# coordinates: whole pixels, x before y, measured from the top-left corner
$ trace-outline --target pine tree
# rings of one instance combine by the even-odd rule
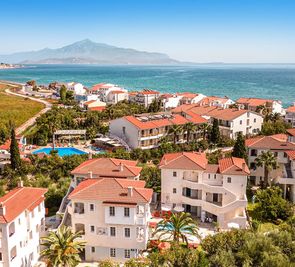
[[[245,140],[244,137],[240,131],[237,136],[237,138],[235,144],[233,148],[232,156],[240,158],[244,158],[246,161],[247,157],[247,152],[245,144]]]
[[[214,144],[218,144],[219,140],[220,142],[220,137],[219,124],[218,120],[214,118],[213,123],[213,124],[210,136],[210,142]]]
[[[60,98],[61,102],[65,102],[66,98],[67,89],[65,85],[62,85],[60,89]]]
[[[17,170],[20,169],[21,165],[20,152],[19,153],[18,143],[15,136],[15,131],[14,127],[12,127],[11,132],[11,139],[10,150],[10,154],[11,166],[13,170]]]

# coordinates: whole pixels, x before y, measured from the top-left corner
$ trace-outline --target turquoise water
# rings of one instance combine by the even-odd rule
[[[65,156],[78,155],[87,154],[87,153],[78,149],[69,147],[67,148],[56,148],[54,149],[58,151],[58,155],[62,157]],[[36,150],[31,154],[46,153],[48,156],[52,150],[52,148],[44,148]]]
[[[144,88],[148,88],[165,92],[173,92],[186,91],[197,92],[209,95],[227,96],[235,100],[242,96],[258,97],[275,99],[279,99],[283,101],[284,106],[290,105],[295,99],[295,65],[244,65],[208,65],[186,66],[109,66],[87,65],[45,65],[27,66],[27,68],[18,69],[0,70],[0,80],[10,80],[22,82],[33,79],[40,83],[48,83],[54,81],[77,81],[89,86],[101,82],[109,82],[117,84],[131,90],[139,90]]]

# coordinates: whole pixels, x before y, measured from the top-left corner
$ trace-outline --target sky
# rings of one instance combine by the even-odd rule
[[[165,53],[177,60],[203,63],[210,62],[243,63],[295,63],[295,0],[0,0],[0,54],[42,49],[46,47],[57,48],[84,39],[88,38],[96,42],[105,43],[121,47],[132,48],[145,51]]]

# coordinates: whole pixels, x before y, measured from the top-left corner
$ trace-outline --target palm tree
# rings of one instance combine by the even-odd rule
[[[264,167],[264,186],[268,186],[269,184],[269,173],[273,170],[278,168],[278,165],[277,160],[274,154],[270,151],[265,151],[267,152],[262,152],[255,160],[256,164],[260,167]]]
[[[41,238],[42,242],[41,245],[45,247],[45,249],[41,251],[41,257],[47,260],[47,267],[70,267],[77,266],[81,260],[79,254],[83,249],[86,243],[76,239],[81,238],[82,232],[72,233],[71,228],[62,225],[57,231],[53,231],[46,237]]]
[[[195,124],[191,122],[189,122],[185,124],[184,127],[185,132],[186,130],[187,138],[187,143],[189,143],[191,133],[195,131],[197,128]]]
[[[188,240],[186,234],[197,236],[199,239],[200,237],[198,233],[198,228],[196,223],[192,218],[190,213],[181,212],[179,213],[174,213],[169,217],[167,217],[161,221],[157,224],[157,227],[153,235],[159,234],[158,239],[159,237],[160,241],[163,236],[167,236],[164,240],[172,239],[174,242],[179,243],[180,241],[184,242],[188,245]]]
[[[173,141],[175,145],[178,139],[178,135],[181,134],[183,129],[182,128],[180,125],[172,125],[169,129],[168,133],[171,134],[173,134]]]
[[[209,131],[210,131],[210,127],[209,124],[205,123],[203,123],[199,125],[198,128],[202,133],[202,137],[204,141],[205,140]]]

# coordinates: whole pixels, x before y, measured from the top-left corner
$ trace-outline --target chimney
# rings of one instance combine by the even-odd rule
[[[246,166],[246,163],[244,163],[246,162],[242,163],[242,169],[245,173]]]
[[[119,171],[122,172],[123,172],[124,168],[124,166],[122,162],[120,162],[119,167]]]
[[[24,186],[23,183],[24,182],[20,179],[18,183],[18,187],[20,188]]]
[[[93,175],[92,171],[90,171],[89,170],[88,175],[91,180],[93,177]]]
[[[131,197],[133,196],[133,187],[129,186],[128,189],[128,196]]]
[[[0,214],[1,216],[5,216],[6,214],[6,208],[3,203],[2,201],[0,204]]]

